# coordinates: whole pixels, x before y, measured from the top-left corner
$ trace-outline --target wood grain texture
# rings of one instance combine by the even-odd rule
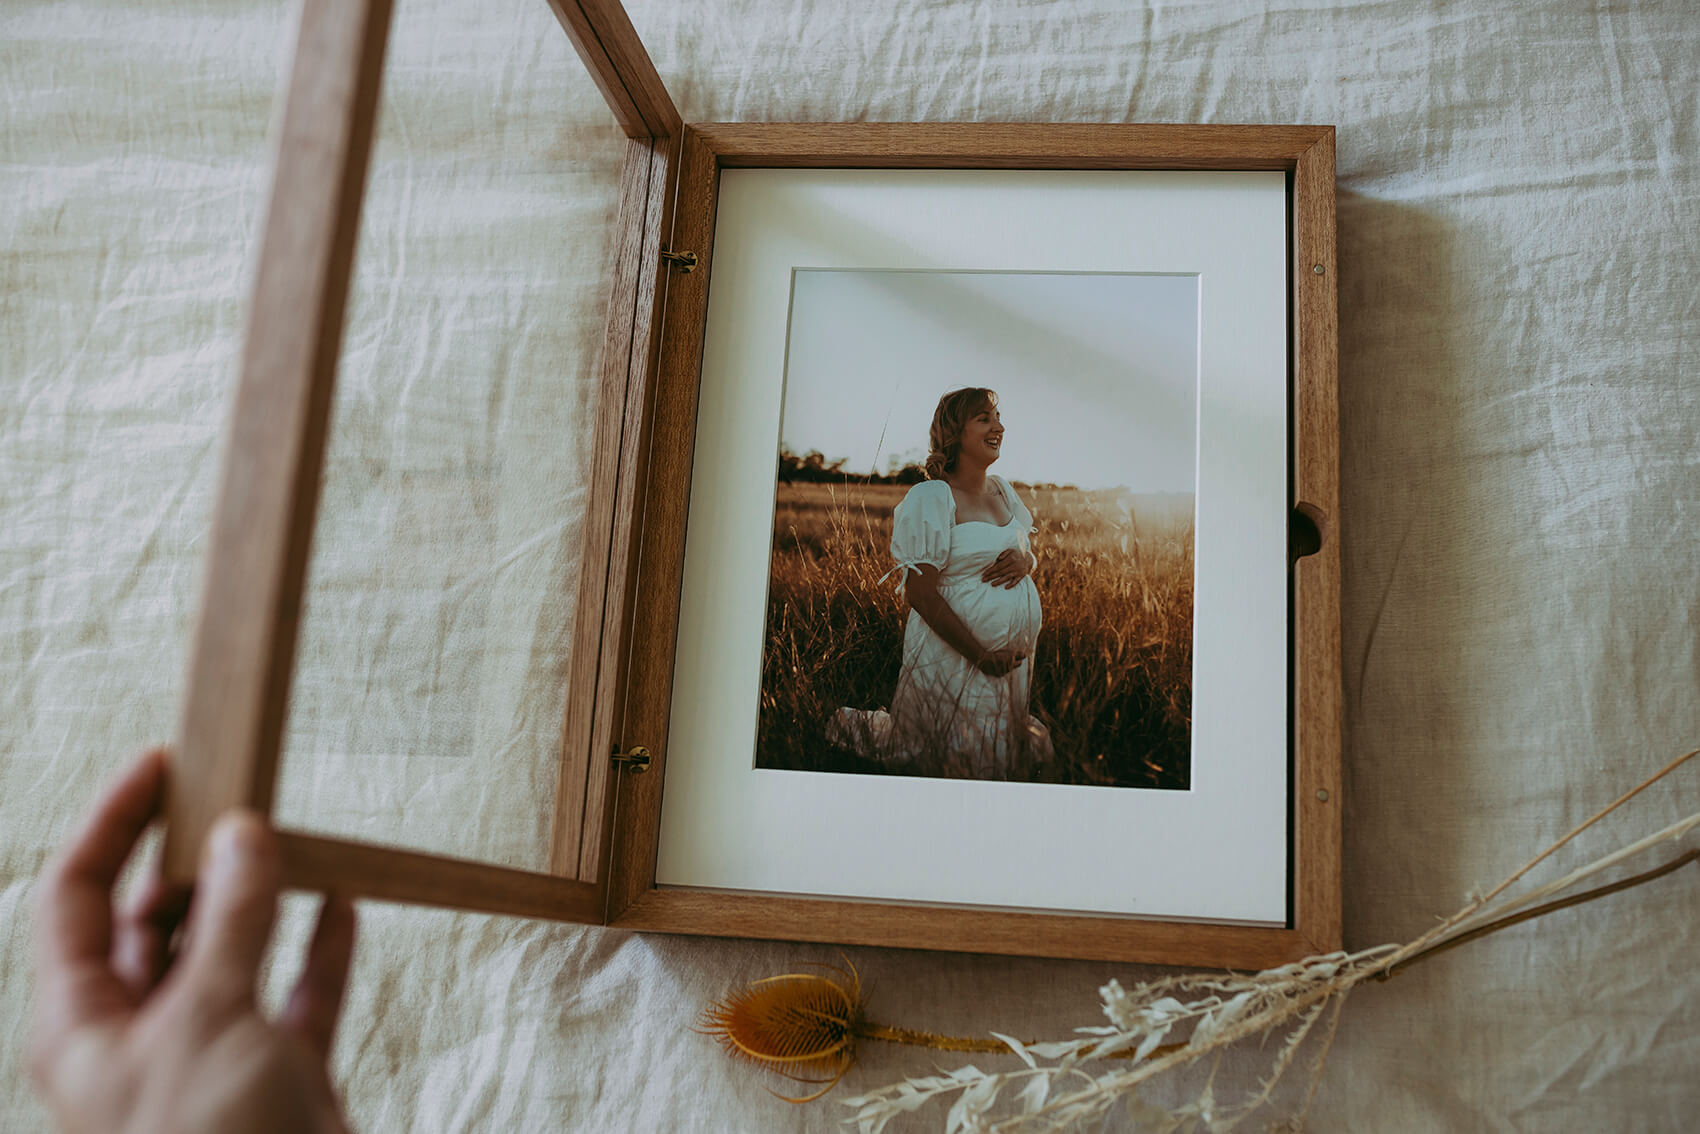
[[[683,122],[619,0],[548,0],[551,7],[626,135],[631,138],[677,137]]]
[[[942,123],[934,124],[803,124],[719,123],[693,125],[713,150],[721,167],[750,166],[877,168],[1198,169],[1292,169],[1297,155],[1314,145],[1327,127],[1307,126]]]
[[[1340,623],[1341,548],[1339,528],[1337,299],[1334,135],[1331,129],[1297,159],[1292,181],[1293,319],[1292,453],[1294,502],[1316,520],[1323,539],[1319,550],[1294,565],[1293,691],[1294,717],[1294,923],[1315,953],[1341,948],[1342,674]]]
[[[583,923],[600,922],[603,900],[599,887],[550,875],[388,847],[288,831],[278,831],[286,887],[380,900]]]
[[[192,879],[200,845],[215,816],[232,805],[269,811],[286,712],[302,592],[318,499],[327,426],[391,9],[390,0],[305,0],[278,139],[273,181],[262,237],[207,563],[203,595],[174,761],[163,868],[175,882]]]
[[[621,774],[608,883],[610,918],[649,892],[653,884],[659,836],[662,789],[670,750],[668,735],[684,549],[714,230],[717,172],[713,153],[694,130],[687,128],[681,142],[672,247],[697,252],[698,268],[689,274],[672,273],[666,289],[664,323],[657,363],[650,458],[633,493],[642,510],[641,547],[633,610],[630,660],[627,673],[623,736],[628,744],[644,744],[651,752],[651,770],[643,775]]]
[[[588,518],[583,554],[584,586],[594,588],[594,604],[581,593],[572,664],[575,684],[569,689],[559,806],[551,866],[554,873],[587,881],[601,881],[611,839],[615,795],[609,788],[616,773],[610,759],[624,706],[626,665],[630,647],[640,532],[636,521],[647,468],[667,277],[659,252],[671,227],[677,163],[673,138],[632,143],[627,187],[622,197],[620,257],[630,262],[631,272],[615,271],[631,288],[619,287],[611,302],[590,500],[598,502]]]
[[[602,668],[608,589],[626,567],[614,562],[617,555],[613,501],[619,490],[624,422],[628,405],[650,195],[653,141],[647,138],[629,140],[623,168],[603,339],[598,366],[598,391],[587,492],[589,502],[581,538],[580,569],[563,717],[561,758],[552,828],[550,870],[557,875],[596,882],[595,874],[580,874],[579,865],[587,834],[585,819],[590,780],[598,765],[607,767],[608,749],[597,744],[599,708],[598,683]]]
[[[657,440],[646,483],[641,566],[624,735],[651,748],[656,762],[648,776],[622,776],[608,899],[609,924],[631,929],[1172,964],[1263,968],[1339,947],[1339,858],[1339,548],[1331,523],[1337,512],[1337,460],[1333,144],[1332,127],[1296,127],[716,124],[686,128],[674,246],[698,252],[699,270],[674,280],[668,296],[654,428]],[[1286,928],[842,901],[654,887],[654,875],[666,765],[676,746],[667,734],[719,167],[732,165],[938,168],[1281,169],[1292,172],[1294,490],[1328,520],[1323,549],[1295,566],[1294,684],[1293,922]],[[689,759],[689,738],[677,738],[677,758]]]
[[[616,928],[680,933],[1134,963],[1179,964],[1217,968],[1262,969],[1304,957],[1309,943],[1295,930],[1273,927],[827,899],[662,887],[654,889],[610,922]]]
[[[642,266],[639,282],[631,375],[621,438],[620,475],[614,505],[614,537],[610,551],[610,579],[597,701],[597,728],[593,750],[603,752],[643,745],[643,738],[622,734],[641,550],[643,492],[652,452],[654,409],[658,394],[659,359],[664,335],[666,296],[675,275],[661,259],[662,250],[671,239],[678,177],[680,139],[656,138],[650,157],[651,170]],[[632,772],[609,761],[594,769],[587,785],[586,813],[600,819],[581,849],[580,878],[604,879],[612,841],[619,782],[633,779]]]

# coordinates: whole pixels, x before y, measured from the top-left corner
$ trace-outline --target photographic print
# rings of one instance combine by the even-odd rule
[[[1198,419],[1198,276],[1187,274],[799,270],[792,276],[755,762],[763,769],[1166,789],[1190,785],[1195,513]]]

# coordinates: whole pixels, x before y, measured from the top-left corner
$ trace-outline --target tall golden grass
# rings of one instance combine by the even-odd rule
[[[1011,777],[1032,782],[1181,789],[1189,785],[1193,594],[1193,549],[1190,499],[1159,501],[1066,489],[1019,489],[1037,520],[1032,545],[1040,563],[1034,573],[1045,620],[1034,655],[1031,711],[1051,729],[1056,760],[1016,768]],[[778,487],[757,743],[757,765],[763,768],[950,777],[964,774],[943,758],[892,769],[828,743],[825,727],[836,708],[888,708],[897,680],[907,608],[889,577],[892,510],[907,489],[899,485],[781,483]]]

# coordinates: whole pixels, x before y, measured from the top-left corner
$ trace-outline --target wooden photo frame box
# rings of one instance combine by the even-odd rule
[[[1006,124],[683,124],[624,12],[615,0],[549,0],[628,138],[603,347],[578,617],[572,643],[550,872],[533,872],[290,831],[279,831],[289,885],[382,899],[654,931],[1257,969],[1340,948],[1340,698],[1334,147],[1332,127]],[[668,736],[698,396],[721,170],[729,167],[976,170],[1272,170],[1286,173],[1288,439],[1290,508],[1286,921],[1244,924],[656,886],[656,860],[668,759],[689,760],[689,744]],[[235,805],[270,813],[345,306],[389,20],[390,0],[305,0],[280,134],[170,792],[164,868],[176,880],[192,879],[199,847],[217,814]]]

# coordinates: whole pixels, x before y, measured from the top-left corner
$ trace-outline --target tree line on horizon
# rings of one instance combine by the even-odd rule
[[[914,485],[926,479],[924,465],[916,462],[905,463],[884,474],[876,472],[854,472],[845,468],[848,457],[829,461],[818,449],[800,455],[781,445],[777,466],[777,480],[781,483],[869,484],[874,485]],[[1069,490],[1074,485],[1024,484],[1017,487]]]

